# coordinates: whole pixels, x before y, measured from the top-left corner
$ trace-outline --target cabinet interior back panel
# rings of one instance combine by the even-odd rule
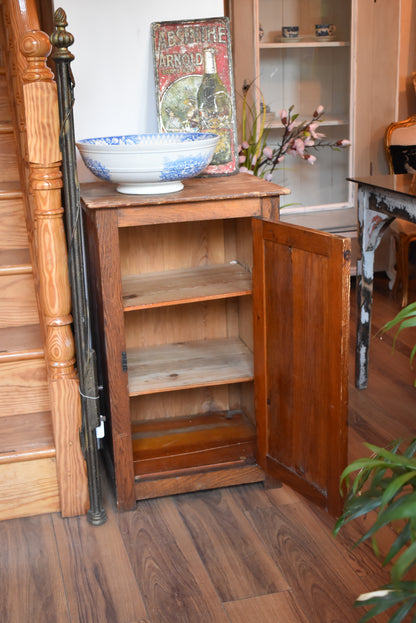
[[[172,343],[205,339],[214,339],[240,336],[239,307],[238,299],[222,300],[159,308],[141,311],[135,311],[125,314],[125,324],[126,344],[128,348],[154,346],[159,344]],[[247,324],[242,322],[243,327]]]
[[[263,41],[272,42],[281,35],[281,27],[299,25],[299,35],[314,36],[314,28],[316,23],[333,23],[337,29],[337,35],[342,38],[349,37],[351,4],[350,0],[337,1],[333,0],[259,0],[259,21],[265,32]]]
[[[140,274],[185,268],[189,268],[206,265],[220,264],[241,258],[242,263],[251,267],[251,238],[240,234],[242,228],[247,230],[250,223],[250,219],[235,220],[231,219],[226,221],[202,221],[161,225],[126,228],[120,230],[121,269],[122,275]]]
[[[200,414],[230,410],[242,410],[254,420],[254,396],[252,383],[246,383],[193,388],[185,390],[130,397],[130,415],[132,423],[147,420],[157,420],[188,416],[192,414]]]
[[[347,118],[347,112],[348,100],[345,96],[349,88],[349,46],[328,48],[308,47],[262,49],[260,53],[261,63],[260,74],[261,90],[265,101],[272,111],[278,114],[281,109],[294,105],[296,112],[300,114],[302,119],[310,119],[314,111],[319,105],[323,105],[326,113],[335,116]],[[325,127],[325,116],[322,126]],[[345,68],[341,72],[340,67]]]

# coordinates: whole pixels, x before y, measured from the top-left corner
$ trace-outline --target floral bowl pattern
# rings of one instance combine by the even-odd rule
[[[179,191],[183,188],[182,180],[200,174],[209,164],[213,156],[219,137],[215,134],[197,132],[193,133],[173,133],[145,134],[89,138],[77,141],[77,146],[85,164],[93,174],[102,180],[117,183],[117,192],[129,194],[155,194]]]

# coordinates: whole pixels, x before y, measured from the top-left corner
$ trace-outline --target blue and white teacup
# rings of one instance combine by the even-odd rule
[[[316,38],[317,37],[329,37],[334,35],[336,31],[336,28],[334,24],[316,24],[315,29]]]
[[[299,35],[299,26],[285,26],[283,27],[282,28],[282,38],[289,39],[297,38]]]

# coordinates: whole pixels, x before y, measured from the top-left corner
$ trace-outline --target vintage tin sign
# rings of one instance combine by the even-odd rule
[[[159,132],[206,132],[215,133],[220,136],[214,156],[204,175],[223,175],[235,173],[238,169],[236,115],[235,110],[235,95],[232,65],[231,42],[228,18],[215,18],[187,21],[156,22],[152,24],[152,39],[157,109]]]

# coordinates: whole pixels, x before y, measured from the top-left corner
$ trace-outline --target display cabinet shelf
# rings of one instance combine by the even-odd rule
[[[303,37],[293,41],[280,41],[259,43],[259,51],[269,49],[301,48],[310,48],[317,47],[315,48],[342,47],[350,47],[350,41],[328,40],[326,41],[321,39],[317,39],[312,37]]]
[[[349,120],[341,115],[326,115],[320,124],[320,128],[335,126],[348,126]],[[266,118],[267,127],[271,129],[278,129],[282,130],[283,126],[281,122],[275,114],[271,115],[269,114]],[[311,113],[307,114],[303,113],[299,113],[299,117],[298,118],[300,122],[310,120],[311,118]]]
[[[241,340],[234,338],[201,340],[184,343],[160,345],[153,347],[127,350],[127,357],[129,372],[129,392],[130,396],[198,387],[243,382],[253,380],[253,360],[252,353]]]
[[[122,277],[123,301],[125,311],[180,304],[186,302],[190,303],[198,301],[233,297],[251,294],[252,290],[251,273],[235,260],[226,264],[221,265],[201,266],[188,269],[182,269],[136,275],[126,275]]]

